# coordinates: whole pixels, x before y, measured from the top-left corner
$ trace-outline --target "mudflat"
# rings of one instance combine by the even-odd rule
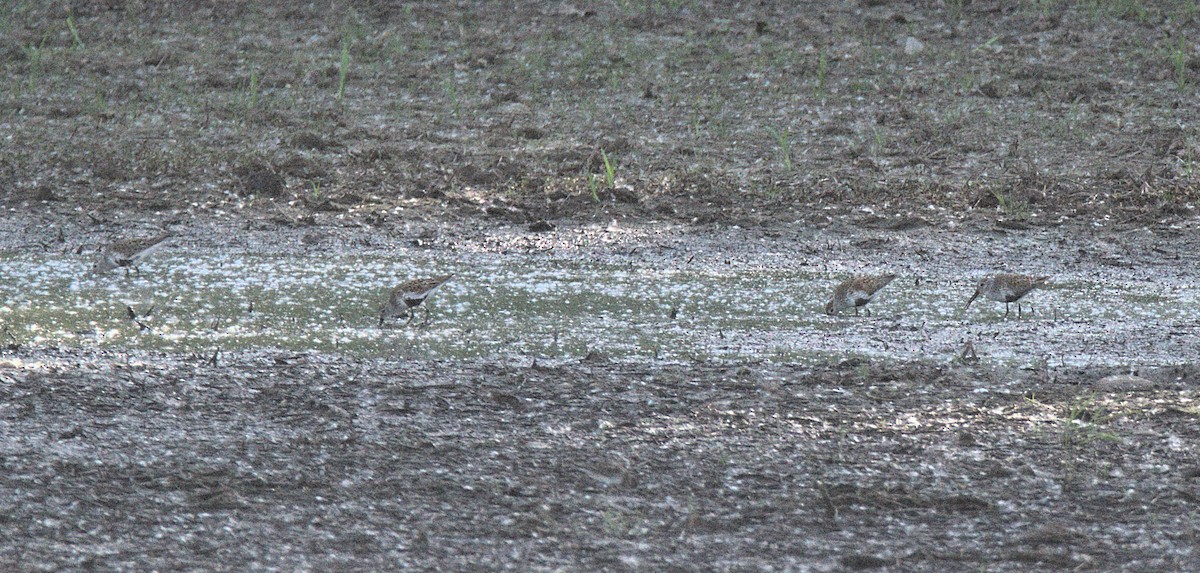
[[[8,3],[0,11],[0,203],[0,464],[0,561],[6,570],[656,570],[927,571],[1196,570],[1198,336],[1197,136],[1200,12],[1191,2],[757,3],[607,2],[332,4],[181,2]],[[400,281],[460,272],[429,301],[428,325],[376,327],[383,294]],[[1018,319],[990,300],[962,309],[980,277],[1000,271],[1052,276]],[[82,276],[103,244],[168,231],[173,237],[133,275]],[[826,317],[821,308],[837,282],[855,273],[898,274],[873,300],[871,317]],[[249,288],[227,278],[239,272],[261,282]],[[556,326],[547,303],[573,318]]]

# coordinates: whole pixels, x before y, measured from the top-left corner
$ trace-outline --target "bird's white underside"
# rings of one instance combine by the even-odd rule
[[[1006,302],[1012,299],[1016,293],[1013,289],[1005,287],[993,290],[985,293],[989,299],[998,302]]]
[[[873,293],[868,293],[863,290],[858,290],[851,292],[847,298],[847,301],[852,304],[859,300],[865,300],[869,302],[873,298]]]

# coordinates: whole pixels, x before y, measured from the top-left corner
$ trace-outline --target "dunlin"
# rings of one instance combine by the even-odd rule
[[[453,277],[453,275],[444,275],[439,277],[410,280],[397,286],[392,290],[388,299],[382,306],[380,310],[379,325],[383,326],[385,319],[389,317],[398,318],[402,316],[408,316],[406,324],[411,323],[415,316],[415,308],[427,299],[433,291]],[[429,310],[426,306],[427,322],[429,318]]]
[[[845,310],[853,308],[857,317],[860,308],[869,303],[877,292],[894,280],[896,274],[885,274],[883,275],[860,275],[854,276],[844,281],[836,287],[831,298],[825,306],[825,313],[831,315],[836,315]],[[870,315],[869,308],[864,310]]]
[[[102,247],[99,251],[91,270],[94,273],[103,273],[119,267],[125,267],[127,276],[131,267],[140,274],[140,271],[137,265],[148,256],[162,247],[171,236],[168,232],[149,238],[133,238],[117,240]]]
[[[1045,284],[1049,276],[1036,276],[1016,274],[998,274],[983,279],[979,282],[975,291],[968,301],[967,308],[977,298],[981,295],[988,299],[999,302],[1004,302],[1006,306],[1005,317],[1010,313],[1009,303],[1018,302],[1018,315],[1021,316],[1021,307],[1018,301],[1032,290]]]

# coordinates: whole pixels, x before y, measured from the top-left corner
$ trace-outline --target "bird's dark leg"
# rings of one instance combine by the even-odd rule
[[[872,311],[868,308],[864,306],[863,310],[868,317],[869,317],[873,316]]]
[[[860,315],[859,307],[855,305],[854,309],[855,315],[856,317]]]
[[[408,310],[408,319],[405,324],[407,326],[412,323],[415,317],[415,308],[410,307]]]
[[[1022,316],[1022,312],[1021,303],[1018,302],[1018,317],[1021,318]]]
[[[1010,312],[1010,305],[1007,301],[1006,303],[1006,311],[1004,316],[1007,317],[1009,316]]]

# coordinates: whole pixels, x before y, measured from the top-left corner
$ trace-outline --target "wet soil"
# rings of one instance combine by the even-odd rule
[[[1200,14],[1190,2],[705,3],[325,3],[133,2],[5,3],[0,12],[0,242],[6,258],[50,255],[83,261],[111,237],[175,232],[170,256],[355,256],[363,252],[427,262],[569,260],[652,269],[783,270],[833,276],[885,270],[957,290],[985,272],[1004,270],[1060,276],[1052,295],[1104,298],[1103,285],[1150,287],[1166,304],[1195,305],[1198,268]],[[1188,313],[1094,317],[1016,321],[976,313],[947,339],[901,357],[861,353],[890,322],[850,319],[828,334],[846,350],[814,363],[755,356],[666,360],[597,347],[553,355],[519,351],[458,359],[262,347],[173,351],[41,341],[11,319],[24,285],[4,285],[0,361],[0,567],[6,570],[374,570],[1187,571],[1198,570],[1196,507],[1200,492],[1197,321]],[[682,318],[704,327],[704,308],[691,307]]]
[[[216,226],[174,227],[181,234],[131,272],[91,273],[87,246],[66,241],[49,250],[35,243],[0,254],[0,317],[16,340],[32,344],[184,352],[269,348],[425,359],[534,357],[554,360],[580,357],[595,348],[618,360],[767,360],[775,362],[819,363],[849,359],[949,360],[969,346],[986,363],[1016,366],[1107,366],[1133,369],[1192,363],[1200,321],[1200,251],[1187,228],[1134,230],[1120,235],[1050,227],[1002,232],[957,228],[802,230],[711,228],[704,231],[658,223],[592,225],[561,221],[555,230],[534,233],[521,226],[493,224],[471,228],[443,226],[437,235],[388,237],[370,230],[324,227],[320,236],[300,230],[248,230]],[[391,320],[379,325],[379,309],[391,286],[409,277],[452,274],[453,278],[416,311],[415,321]],[[860,315],[828,316],[822,310],[834,287],[850,273],[897,275]],[[1002,268],[1050,277],[1045,284],[1010,307],[984,299],[966,306],[979,277]],[[236,246],[210,240],[237,234]]]

